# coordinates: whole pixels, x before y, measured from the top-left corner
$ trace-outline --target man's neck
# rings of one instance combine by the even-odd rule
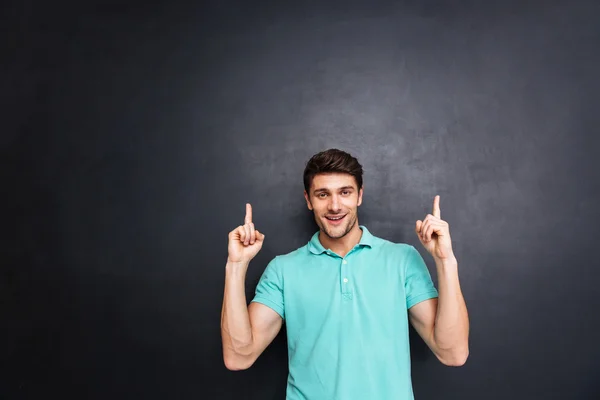
[[[354,226],[351,231],[341,238],[335,239],[331,238],[325,234],[324,234],[322,230],[319,234],[319,240],[325,249],[329,249],[333,251],[337,254],[343,257],[359,243],[362,236],[363,232],[358,223],[357,220]]]

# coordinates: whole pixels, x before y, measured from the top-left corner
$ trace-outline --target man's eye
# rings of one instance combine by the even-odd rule
[[[346,195],[350,193],[349,191],[342,191],[342,194]]]
[[[326,195],[326,193],[321,193],[318,195],[320,198],[324,198]]]

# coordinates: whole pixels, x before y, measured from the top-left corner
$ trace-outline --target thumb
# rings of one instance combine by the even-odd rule
[[[260,241],[263,241],[265,237],[265,235],[257,230],[255,231],[256,235],[256,239]]]

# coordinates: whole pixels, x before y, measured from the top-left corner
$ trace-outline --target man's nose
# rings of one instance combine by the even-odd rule
[[[332,211],[339,211],[340,209],[340,203],[338,198],[336,195],[332,195],[330,199],[331,199],[329,203],[329,210]]]

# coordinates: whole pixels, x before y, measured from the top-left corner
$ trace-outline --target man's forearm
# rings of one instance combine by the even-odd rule
[[[438,281],[438,292],[439,292],[437,313],[434,328],[434,339],[437,346],[443,355],[447,357],[449,362],[456,365],[461,365],[466,360],[468,353],[469,320],[466,305],[460,287],[458,275],[458,267],[456,259],[452,258],[451,260],[435,260],[436,262]]]
[[[245,277],[247,265],[240,265],[227,262],[223,305],[221,319],[221,330],[223,345],[224,356],[226,360],[247,356],[251,353],[253,340],[245,293]]]

